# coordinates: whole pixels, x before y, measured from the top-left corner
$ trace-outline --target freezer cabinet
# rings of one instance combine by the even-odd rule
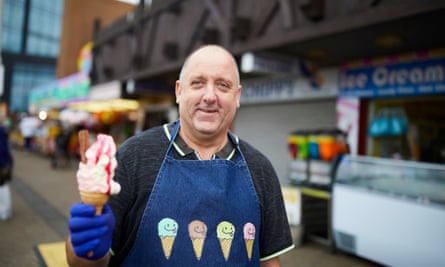
[[[338,167],[333,185],[332,198],[332,224],[334,240],[336,248],[352,253],[356,255],[387,266],[445,266],[445,165],[358,156],[345,156]]]

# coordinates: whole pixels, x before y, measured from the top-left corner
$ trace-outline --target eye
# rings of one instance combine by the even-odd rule
[[[201,80],[194,80],[191,82],[191,86],[194,88],[198,88],[203,87],[201,86],[205,83]]]
[[[218,81],[217,84],[218,89],[223,90],[221,91],[226,91],[230,89],[230,84],[226,82],[222,81]]]

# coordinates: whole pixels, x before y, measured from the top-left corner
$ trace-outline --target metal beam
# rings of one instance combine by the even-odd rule
[[[215,4],[213,0],[205,0],[205,3],[208,9],[210,10],[211,14],[211,19],[213,19],[218,26],[219,29],[222,34],[222,38],[221,42],[222,44],[227,46],[229,42],[229,38],[230,28],[229,20],[223,15],[221,11]]]
[[[203,32],[204,28],[203,26],[208,18],[210,14],[210,12],[208,9],[204,9],[201,13],[200,18],[197,24],[193,27],[192,28],[194,29],[191,36],[190,40],[186,47],[185,52],[187,54],[189,54],[198,40],[201,39]]]
[[[293,1],[289,0],[279,0],[280,5],[280,9],[282,16],[283,24],[284,28],[289,29],[293,28],[295,24],[295,16],[293,12],[294,10],[293,4],[292,6]]]

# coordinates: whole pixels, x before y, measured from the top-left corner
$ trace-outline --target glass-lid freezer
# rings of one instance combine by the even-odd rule
[[[408,198],[422,202],[434,202],[440,204],[445,205],[445,165],[398,160],[360,156],[353,156],[346,155],[342,159],[335,176],[335,181],[338,183],[351,185],[365,189],[404,198]]]
[[[342,159],[335,174],[332,193],[332,225],[336,247],[382,264],[390,266],[442,266],[445,262],[445,165],[360,156],[346,155]]]

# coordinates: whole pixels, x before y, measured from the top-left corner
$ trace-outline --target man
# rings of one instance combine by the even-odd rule
[[[76,203],[71,210],[72,217],[69,222],[71,234],[67,242],[67,261],[73,266],[160,266],[251,266],[280,267],[279,256],[293,248],[292,241],[284,207],[280,186],[275,172],[269,160],[258,151],[228,131],[240,104],[241,87],[237,65],[232,55],[221,46],[209,45],[196,50],[186,59],[176,84],[176,101],[179,106],[179,120],[175,123],[153,128],[126,140],[117,153],[118,165],[115,178],[121,185],[123,191],[117,196],[111,198],[109,203],[113,211],[106,205],[103,215],[94,217],[94,207]]]

